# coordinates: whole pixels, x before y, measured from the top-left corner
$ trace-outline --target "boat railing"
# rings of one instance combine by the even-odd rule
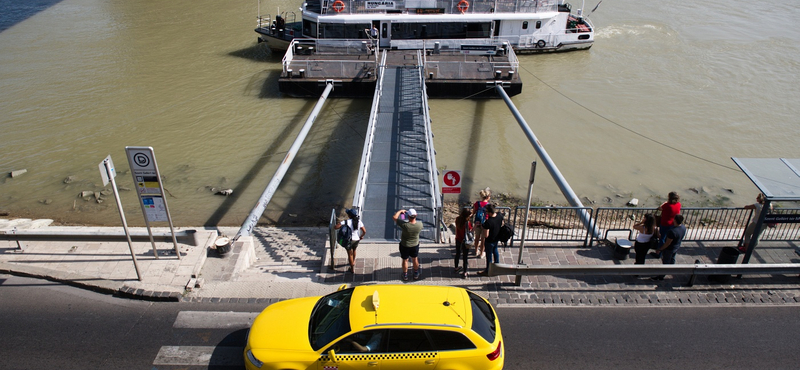
[[[409,14],[488,14],[501,12],[506,13],[533,13],[558,12],[558,0],[405,0],[383,1],[343,0],[310,0],[305,2],[307,11],[317,12],[318,8],[321,15],[341,15],[386,13]]]
[[[352,70],[362,70],[366,75],[371,74],[378,62],[374,46],[370,42],[363,40],[306,39],[295,39],[290,44],[282,62],[284,75],[295,75],[299,73],[310,78],[315,68],[319,63],[312,55],[326,55],[325,62],[326,67],[324,71],[326,79],[337,78],[352,78]],[[339,63],[338,74],[335,66],[337,61]]]
[[[442,78],[469,78],[475,69],[474,65],[479,65],[479,69],[497,70],[518,72],[519,61],[514,50],[510,47],[509,43],[502,40],[482,39],[472,40],[438,40],[426,42],[421,48],[425,50],[423,58],[425,68],[427,72],[437,71],[436,75]],[[461,45],[480,46],[495,46],[497,55],[505,56],[507,58],[494,58],[475,60],[474,54],[467,54],[461,49]],[[447,58],[436,58],[428,56],[435,53],[441,56],[450,56]],[[438,49],[434,44],[439,43]],[[459,58],[452,58],[459,55]]]

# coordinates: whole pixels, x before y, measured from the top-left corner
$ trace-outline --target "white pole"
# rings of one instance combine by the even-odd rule
[[[122,205],[120,199],[116,183],[114,177],[109,161],[107,159],[103,161],[105,166],[107,175],[111,183],[115,198],[116,202],[120,215],[126,237],[138,280],[142,281],[141,275],[139,269],[135,254],[132,245],[132,243]]]

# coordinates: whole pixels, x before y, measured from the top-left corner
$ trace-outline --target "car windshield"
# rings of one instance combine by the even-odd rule
[[[490,343],[494,341],[496,333],[496,320],[494,311],[488,303],[481,297],[471,292],[468,292],[470,298],[473,315],[472,331],[473,330]]]
[[[309,333],[309,337],[311,345],[314,350],[321,348],[335,339],[350,331],[349,316],[349,309],[351,296],[353,292],[353,288],[335,292],[321,298],[316,304],[310,318]]]

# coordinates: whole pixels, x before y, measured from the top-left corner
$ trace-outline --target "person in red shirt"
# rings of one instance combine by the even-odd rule
[[[681,208],[680,197],[677,192],[672,191],[668,195],[668,200],[660,206],[661,214],[659,226],[660,240],[659,238],[658,249],[659,249],[664,245],[667,234],[675,225],[674,220],[675,216],[680,213]],[[653,252],[652,255],[661,258],[661,253],[657,249],[657,252]]]

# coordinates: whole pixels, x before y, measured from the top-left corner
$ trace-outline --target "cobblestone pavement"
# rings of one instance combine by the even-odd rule
[[[362,241],[358,248],[354,273],[346,272],[347,258],[343,247],[335,248],[332,269],[327,228],[255,228],[253,235],[233,244],[230,253],[220,254],[214,247],[219,236],[233,236],[239,228],[194,228],[194,239],[179,239],[178,248],[183,258],[177,259],[171,238],[157,237],[154,244],[161,258],[153,258],[153,245],[145,238],[136,238],[133,247],[142,279],[138,280],[127,243],[124,238],[103,238],[98,236],[123,233],[121,228],[54,227],[40,220],[0,220],[0,272],[44,278],[111,294],[141,299],[201,302],[272,302],[284,299],[323,294],[333,291],[343,284],[371,284],[375,283],[449,285],[467,288],[487,297],[493,304],[505,306],[724,305],[800,305],[800,278],[795,275],[748,275],[720,284],[699,276],[692,287],[687,286],[689,276],[669,276],[662,281],[626,276],[523,276],[518,287],[513,276],[479,277],[475,274],[485,266],[485,259],[469,257],[469,277],[463,279],[454,270],[454,248],[448,244],[423,244],[420,249],[421,280],[406,282],[401,281],[400,260],[396,244],[379,244]],[[598,265],[633,264],[633,256],[624,260],[615,259],[610,246],[598,245],[589,248],[578,245],[532,243],[525,248],[522,259],[525,263],[543,265]],[[793,242],[760,243],[750,263],[800,263],[799,247]],[[725,243],[701,242],[685,242],[678,256],[677,264],[714,263]],[[518,247],[500,248],[500,262],[514,264],[518,258]],[[12,231],[15,226],[19,235],[27,235],[18,245]],[[169,229],[153,229],[157,235],[167,235]],[[131,229],[134,234],[147,235],[146,229]],[[648,257],[647,264],[660,264],[657,260]]]

